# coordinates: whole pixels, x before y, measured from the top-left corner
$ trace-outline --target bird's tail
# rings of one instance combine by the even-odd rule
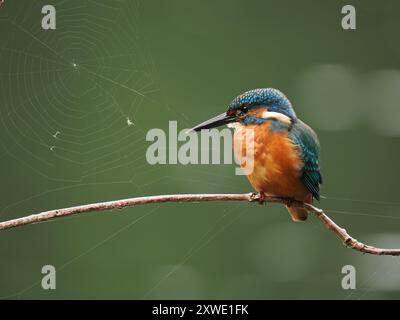
[[[287,207],[289,213],[293,221],[304,221],[306,220],[308,216],[308,212],[306,209],[295,207]]]
[[[297,207],[289,207],[287,206],[288,211],[293,221],[304,221],[306,220],[308,216],[308,212],[306,209]],[[313,199],[311,194],[308,194],[302,201],[309,204],[312,204]]]

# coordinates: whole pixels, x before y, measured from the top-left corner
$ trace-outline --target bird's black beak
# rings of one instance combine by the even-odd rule
[[[236,117],[232,115],[228,115],[224,113],[203,122],[189,130],[188,132],[196,131],[196,132],[201,130],[204,129],[208,129],[218,127],[222,125],[228,124],[236,121]]]

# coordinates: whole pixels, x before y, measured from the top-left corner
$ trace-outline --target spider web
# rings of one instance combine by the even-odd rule
[[[35,200],[72,189],[78,189],[88,186],[104,185],[108,186],[130,184],[142,194],[159,181],[174,178],[156,167],[149,168],[145,160],[145,134],[148,129],[141,125],[143,118],[148,116],[147,110],[150,106],[158,112],[173,114],[170,105],[160,103],[159,90],[153,78],[154,66],[137,29],[139,2],[133,1],[126,2],[118,1],[97,2],[91,1],[60,1],[56,3],[57,31],[45,31],[40,27],[38,16],[32,17],[33,12],[39,13],[44,4],[39,1],[27,1],[23,6],[15,8],[12,15],[1,15],[0,20],[0,30],[7,34],[0,46],[0,59],[7,62],[0,65],[0,92],[2,106],[0,110],[0,158],[12,159],[37,175],[44,183],[37,191],[26,196],[16,195],[14,199],[1,199],[0,216],[2,220],[9,219],[21,208],[35,204]],[[133,220],[63,264],[59,271],[95,249],[154,212],[156,208]],[[203,237],[208,244],[208,230],[183,259],[183,264],[193,255],[192,251],[202,245]],[[41,282],[37,281],[9,297],[20,297]],[[211,229],[213,238],[224,230],[225,226],[216,231],[214,224]],[[152,173],[144,184],[139,177],[148,173]],[[187,117],[181,113],[180,121],[187,124]],[[228,214],[224,214],[216,221],[227,220]],[[193,179],[180,179],[193,184]],[[223,184],[209,182],[217,187]]]
[[[50,181],[77,183],[90,183],[107,170],[123,170],[129,173],[143,158],[137,155],[144,153],[134,147],[139,141],[143,141],[143,131],[137,123],[137,115],[141,110],[143,101],[157,89],[151,77],[151,68],[136,42],[130,42],[128,47],[126,39],[135,35],[135,26],[132,17],[137,10],[135,2],[127,4],[123,8],[116,2],[107,2],[105,10],[115,11],[116,19],[130,19],[132,30],[118,29],[118,24],[98,14],[91,13],[89,0],[84,5],[70,6],[65,1],[57,4],[58,24],[64,26],[55,32],[45,32],[39,28],[33,29],[27,20],[28,12],[41,12],[37,2],[30,4],[30,8],[21,13],[2,21],[9,28],[13,35],[10,40],[1,44],[1,60],[9,61],[7,65],[2,64],[0,93],[2,97],[1,122],[2,148],[4,153],[19,161]],[[132,94],[129,104],[119,101],[115,88],[116,85],[128,88]],[[12,37],[24,38],[23,48],[13,46]],[[69,169],[60,171],[61,166]],[[111,31],[115,36],[109,37]],[[68,46],[60,46],[65,42]],[[110,43],[105,45],[106,40]]]

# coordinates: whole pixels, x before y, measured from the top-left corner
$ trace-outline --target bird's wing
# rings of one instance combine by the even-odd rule
[[[302,180],[307,189],[311,192],[314,198],[318,200],[320,199],[320,185],[322,182],[322,177],[320,172],[319,161],[318,159],[319,155],[319,144],[318,139],[314,131],[307,125],[298,119],[294,124],[289,132],[289,137],[298,148],[299,152],[304,164],[302,171]]]

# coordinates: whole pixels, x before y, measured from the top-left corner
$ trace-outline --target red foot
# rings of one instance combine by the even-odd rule
[[[259,196],[258,201],[260,205],[263,205],[266,201],[266,195],[262,192],[261,192],[257,195]]]

